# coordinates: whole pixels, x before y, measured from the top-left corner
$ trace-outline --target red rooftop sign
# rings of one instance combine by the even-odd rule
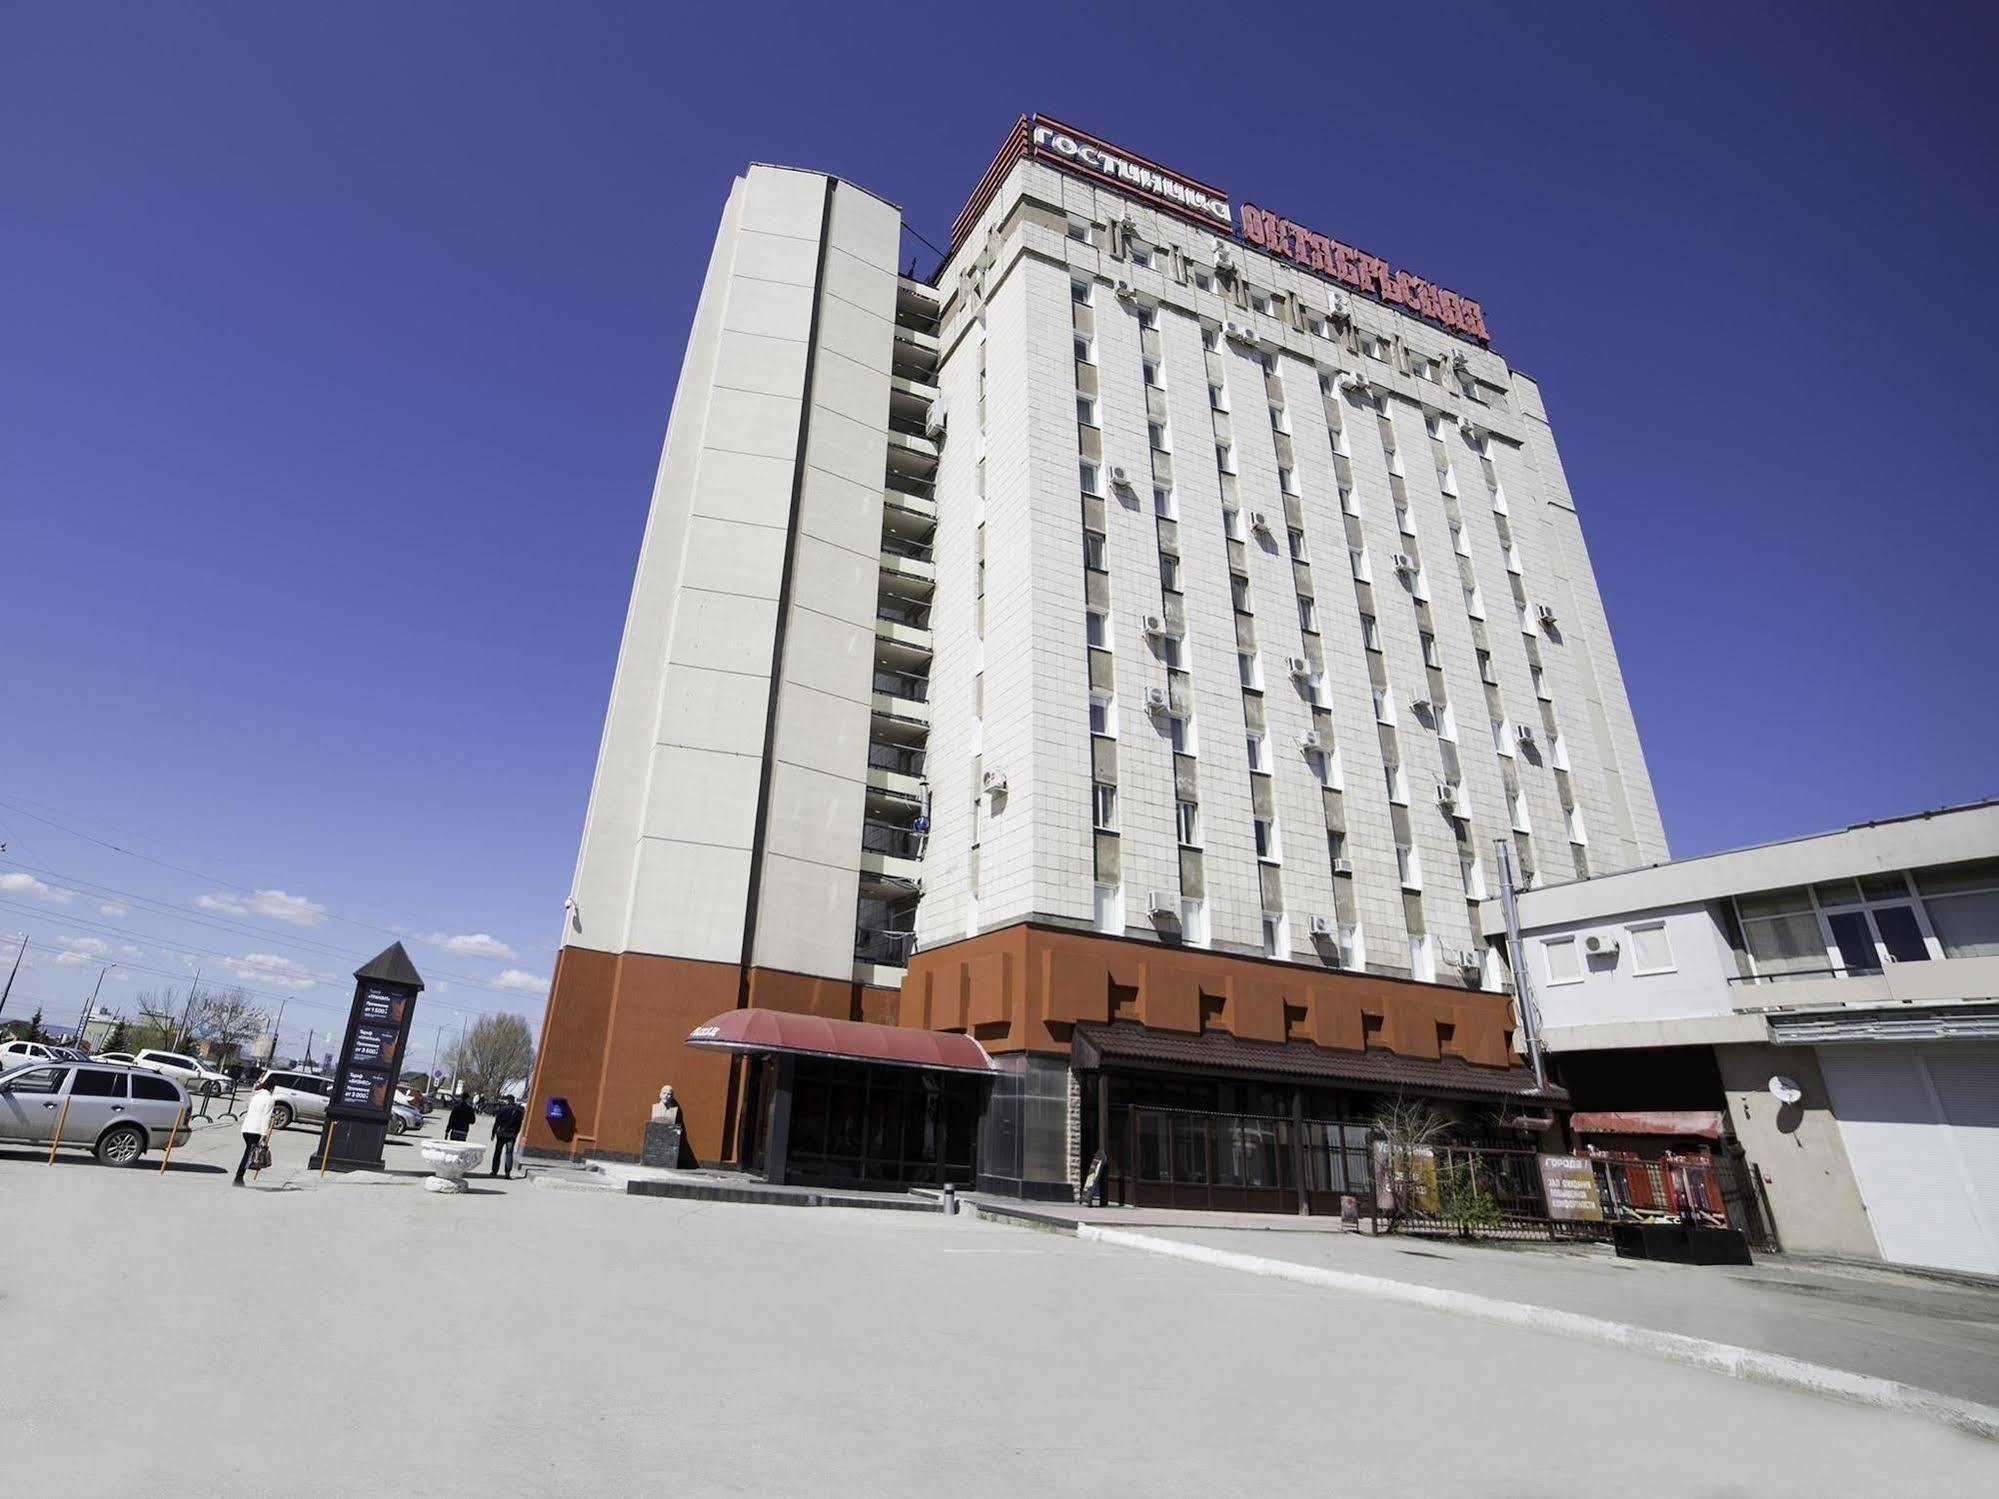
[[[1252,205],[1241,206],[1241,238],[1316,273],[1415,313],[1482,343],[1490,342],[1480,303],[1395,267],[1380,259]]]

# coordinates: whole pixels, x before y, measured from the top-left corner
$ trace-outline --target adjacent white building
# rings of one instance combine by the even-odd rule
[[[1784,1246],[1999,1275],[1999,803],[1987,802],[1527,891],[1518,900],[1526,973],[1546,1043],[1581,1108],[1726,1109],[1732,1132],[1761,1174]],[[1505,932],[1496,900],[1485,907],[1487,935]]]

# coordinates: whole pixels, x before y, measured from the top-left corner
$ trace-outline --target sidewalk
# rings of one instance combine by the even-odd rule
[[[1117,1223],[1150,1238],[1553,1309],[1739,1346],[1999,1406],[1999,1291],[1942,1283],[1888,1269],[1769,1257],[1750,1268],[1697,1267],[1617,1259],[1607,1246],[1512,1246],[1349,1234],[1278,1233]]]

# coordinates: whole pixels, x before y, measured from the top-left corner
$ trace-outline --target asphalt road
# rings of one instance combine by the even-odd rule
[[[313,1179],[305,1130],[280,1137],[277,1166],[256,1189],[231,1189],[234,1131],[201,1133],[165,1175],[0,1147],[0,1346],[8,1351],[0,1457],[11,1493],[83,1496],[440,1494],[1183,1495],[1962,1495],[1999,1492],[1999,1447],[1923,1421],[1749,1384],[1616,1351],[1014,1229],[928,1215],[706,1205],[501,1182],[460,1198],[424,1192],[412,1177]],[[418,1170],[418,1148],[392,1144],[391,1164]]]

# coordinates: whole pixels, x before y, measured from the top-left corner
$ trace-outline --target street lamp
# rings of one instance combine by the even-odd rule
[[[101,968],[90,998],[85,1007],[78,1031],[77,1040],[81,1043],[87,1044],[87,1027],[95,1012],[98,997],[105,977],[111,969],[119,965],[108,963]]]

